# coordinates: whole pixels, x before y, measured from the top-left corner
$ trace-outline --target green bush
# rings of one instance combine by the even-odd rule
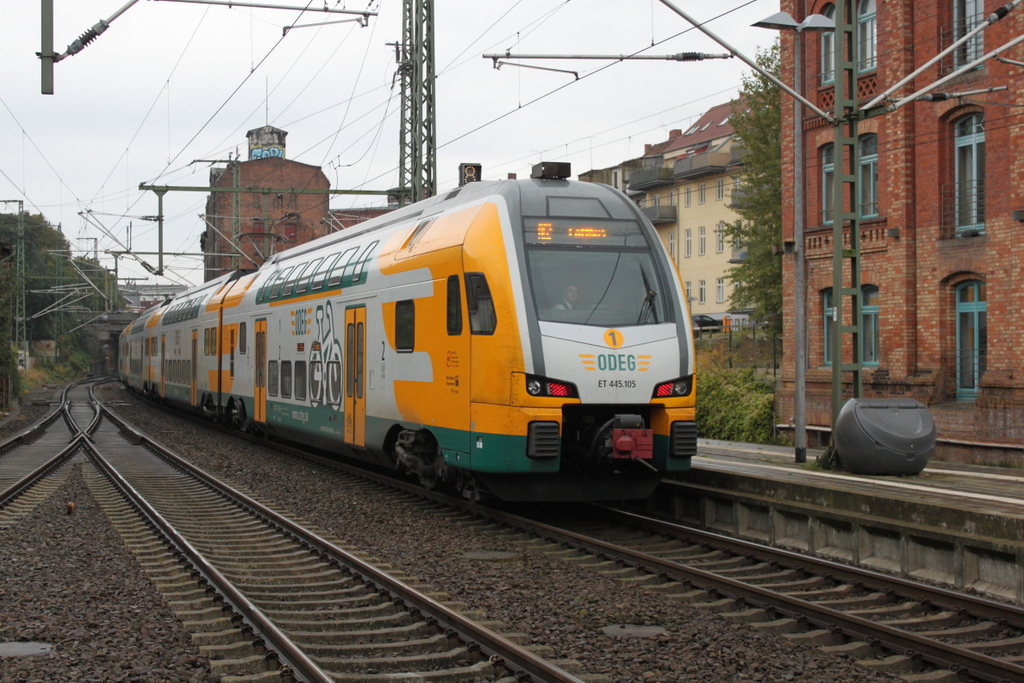
[[[700,367],[697,376],[697,424],[699,436],[703,438],[769,444],[777,441],[774,429],[774,391],[772,386],[759,377],[753,368],[728,368],[709,363]]]

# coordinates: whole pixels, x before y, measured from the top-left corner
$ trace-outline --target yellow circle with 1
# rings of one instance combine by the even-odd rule
[[[620,348],[624,343],[624,336],[618,329],[608,329],[604,334],[604,340],[607,345],[612,348]]]

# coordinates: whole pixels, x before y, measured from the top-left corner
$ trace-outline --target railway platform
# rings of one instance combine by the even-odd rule
[[[890,573],[938,583],[1024,604],[1024,470],[932,461],[920,475],[900,477],[859,475],[822,469],[815,464],[820,451],[808,450],[808,463],[796,464],[792,448],[707,440],[700,440],[691,471],[666,481],[647,502],[648,510],[715,532],[766,543]]]

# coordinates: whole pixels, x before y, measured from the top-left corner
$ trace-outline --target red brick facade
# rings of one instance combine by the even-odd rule
[[[242,193],[238,195],[238,212],[235,212],[235,193],[218,191],[209,196],[206,209],[207,230],[203,238],[203,251],[208,254],[205,259],[205,277],[207,281],[237,268],[256,268],[273,254],[332,232],[329,220],[329,196],[325,194],[302,194],[302,190],[329,190],[329,182],[320,168],[278,157],[269,157],[234,163],[211,170],[210,187],[234,187],[236,168],[238,175],[237,186],[243,188],[264,188],[284,191]],[[230,246],[233,239],[244,256]]]
[[[1012,213],[1024,208],[1019,153],[1024,147],[1024,68],[992,61],[939,87],[937,92],[960,93],[1007,85],[1005,90],[934,102],[919,101],[861,122],[859,135],[877,134],[877,211],[861,223],[861,284],[878,288],[878,365],[864,365],[864,396],[910,396],[927,404],[940,432],[939,457],[981,461],[1019,462],[1024,454],[1020,448],[984,448],[985,443],[1024,444],[1024,323],[1019,312],[1024,306],[1024,255],[1016,247],[1024,226]],[[825,360],[824,295],[832,286],[832,227],[823,221],[824,148],[833,141],[834,127],[806,111],[803,119],[805,184],[804,199],[808,339],[807,424],[828,427],[831,413],[831,367]],[[862,106],[937,54],[960,29],[954,18],[954,0],[878,0],[876,4],[876,64],[861,71],[857,86]],[[785,355],[776,411],[781,424],[792,424],[794,375],[793,334],[794,256],[784,257]],[[804,33],[804,96],[831,113],[834,89],[822,77],[822,35]],[[974,54],[985,54],[1024,32],[1024,9],[1018,9],[986,30]],[[794,198],[792,164],[784,164],[784,239],[793,240]],[[944,59],[895,94],[895,98],[907,96],[951,71],[952,58]],[[780,7],[799,21],[810,13],[825,13],[826,0],[783,0]],[[794,83],[794,32],[782,32],[783,82]],[[783,108],[783,158],[793,159],[793,110],[788,102]],[[982,20],[1004,3],[985,0]],[[1003,56],[1024,60],[1024,47],[1018,46]],[[970,180],[969,168],[979,168],[976,178]],[[848,348],[843,360],[853,359]]]

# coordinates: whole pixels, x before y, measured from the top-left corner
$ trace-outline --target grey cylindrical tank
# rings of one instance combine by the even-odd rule
[[[921,473],[934,452],[936,441],[936,426],[926,407],[914,399],[855,398],[848,401],[840,411],[835,428],[835,446],[845,469],[858,474],[887,475],[909,475]]]

